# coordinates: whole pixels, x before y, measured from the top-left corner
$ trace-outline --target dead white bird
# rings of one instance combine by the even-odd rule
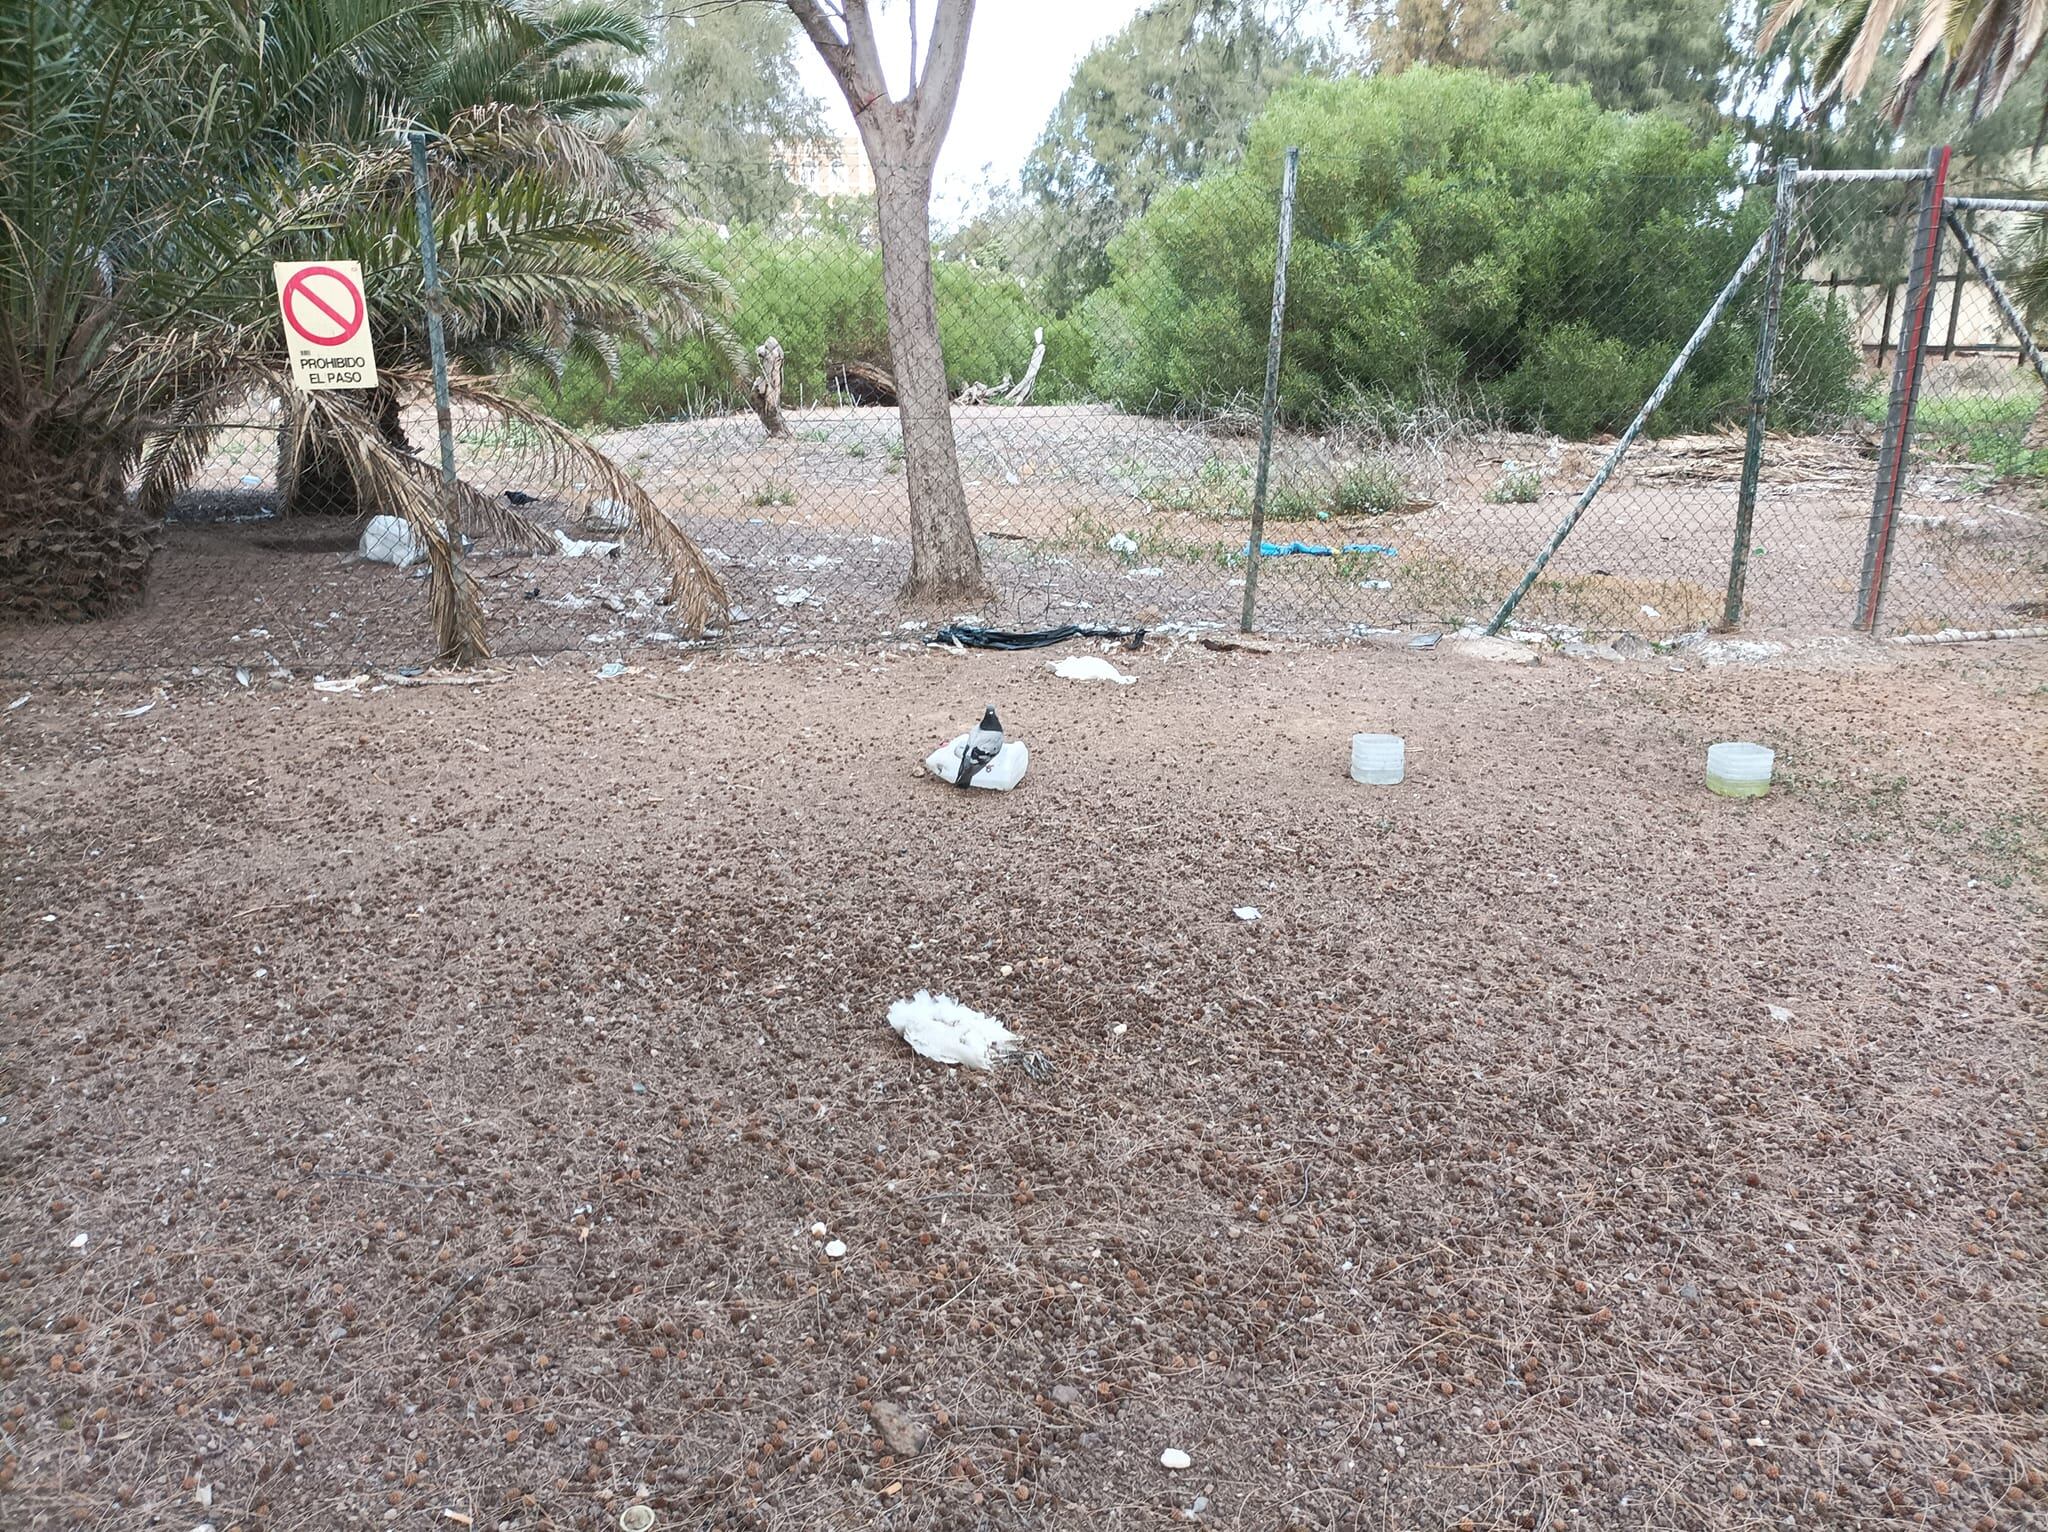
[[[889,1025],[923,1058],[946,1065],[963,1065],[987,1072],[1012,1063],[1036,1080],[1051,1077],[1052,1066],[1042,1055],[1025,1047],[1021,1039],[995,1019],[942,994],[934,995],[922,989],[909,999],[892,1002],[888,1014]]]

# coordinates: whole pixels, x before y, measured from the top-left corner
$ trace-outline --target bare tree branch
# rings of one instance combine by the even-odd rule
[[[928,172],[934,163],[949,127],[964,70],[967,46],[976,0],[941,0],[934,20],[923,76],[915,81],[913,100],[915,115],[912,131],[912,151]]]

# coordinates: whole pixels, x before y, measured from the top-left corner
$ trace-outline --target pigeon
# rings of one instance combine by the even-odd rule
[[[538,497],[519,490],[507,490],[503,492],[504,499],[511,505],[515,507],[523,507],[536,503]]]
[[[955,783],[963,788],[971,785],[974,777],[994,761],[1005,743],[1004,728],[991,704],[986,709],[980,724],[970,732],[963,750]]]
[[[943,1065],[961,1065],[988,1072],[1013,1065],[1035,1080],[1050,1079],[1054,1068],[1044,1055],[1025,1046],[1022,1039],[993,1017],[965,1005],[947,995],[920,990],[912,998],[894,1001],[888,1009],[888,1023],[921,1057]]]

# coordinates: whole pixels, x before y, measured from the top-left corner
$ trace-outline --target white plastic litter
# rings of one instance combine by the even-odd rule
[[[992,1017],[970,1008],[946,995],[920,990],[912,998],[892,1003],[888,1013],[888,1024],[923,1058],[946,1065],[963,1065],[983,1071],[993,1071],[1001,1060],[1024,1050],[1022,1040]]]
[[[338,693],[359,694],[362,686],[372,679],[366,672],[343,678],[329,678],[322,676],[316,676],[313,684],[317,691],[328,693]]]
[[[598,497],[591,500],[586,507],[584,521],[588,525],[611,531],[627,531],[634,525],[634,518],[631,508],[620,502],[608,498]]]
[[[1134,555],[1139,552],[1139,545],[1125,533],[1117,532],[1108,539],[1105,545],[1109,551],[1123,554]]]
[[[1357,734],[1352,737],[1350,776],[1356,782],[1375,785],[1394,785],[1402,782],[1405,774],[1405,744],[1401,735]]]
[[[1064,658],[1051,666],[1056,675],[1065,679],[1088,680],[1106,680],[1122,685],[1134,684],[1137,678],[1118,671],[1112,663],[1098,656],[1075,655]]]
[[[834,1239],[824,1245],[823,1252],[828,1258],[836,1260],[844,1257],[847,1253],[848,1248],[842,1240]]]
[[[560,556],[567,558],[586,557],[612,557],[618,555],[621,544],[611,541],[586,541],[572,538],[555,528],[551,534]]]
[[[365,560],[385,563],[403,569],[425,561],[427,557],[425,544],[403,518],[381,515],[370,518],[359,542],[358,554]]]
[[[1024,777],[1029,761],[1028,749],[1023,741],[1007,741],[993,760],[973,777],[969,787],[1005,791],[1014,788]],[[972,731],[960,735],[925,758],[925,768],[933,776],[949,784],[957,780],[962,756]]]
[[[1239,920],[1247,922],[1255,922],[1261,918],[1261,913],[1256,907],[1245,906],[1233,908],[1233,913]]]
[[[1706,784],[1711,791],[1724,797],[1752,797],[1766,795],[1771,784],[1774,764],[1774,750],[1755,743],[1730,741],[1710,745],[1706,758]]]

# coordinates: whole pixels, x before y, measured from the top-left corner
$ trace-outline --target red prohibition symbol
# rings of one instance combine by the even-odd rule
[[[324,348],[340,347],[356,336],[363,327],[366,306],[360,289],[346,275],[328,266],[310,266],[299,270],[288,280],[283,293],[283,314],[290,327],[309,344]],[[325,292],[313,288],[312,282],[321,281]]]

